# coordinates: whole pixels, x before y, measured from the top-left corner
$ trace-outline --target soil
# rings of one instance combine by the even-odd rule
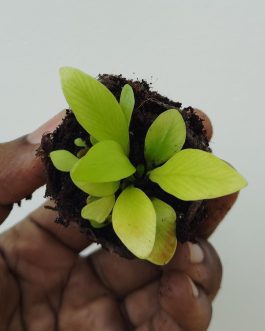
[[[72,222],[76,222],[80,225],[80,230],[86,233],[90,239],[101,244],[105,248],[128,258],[133,258],[133,256],[122,243],[114,232],[111,224],[103,228],[99,229],[92,228],[87,220],[82,219],[80,213],[82,208],[86,203],[87,194],[78,189],[72,182],[68,173],[61,172],[55,169],[49,158],[49,153],[54,150],[65,149],[70,151],[75,154],[81,149],[74,144],[74,139],[79,137],[86,141],[87,145],[91,146],[88,134],[79,124],[70,110],[67,110],[67,115],[60,126],[52,133],[44,135],[42,139],[42,143],[38,153],[44,162],[47,176],[46,197],[50,197],[55,203],[59,215],[57,222],[65,226]],[[130,160],[134,165],[145,164],[144,156],[143,152],[144,140],[146,133],[151,124],[160,113],[171,108],[179,108],[186,123],[187,131],[187,136],[184,148],[195,148],[211,152],[201,119],[195,113],[191,107],[185,108],[181,108],[181,103],[172,101],[156,92],[151,90],[150,85],[145,81],[134,81],[125,79],[121,76],[103,74],[99,76],[99,80],[108,87],[118,100],[123,86],[127,83],[131,85],[134,91],[135,97],[135,107],[132,117],[130,127]],[[180,242],[191,241],[195,241],[197,228],[205,218],[207,211],[205,201],[188,202],[184,202],[165,192],[156,184],[139,178],[135,184],[135,186],[140,188],[150,196],[155,196],[170,204],[175,209],[177,216],[177,238]],[[119,195],[119,191],[115,194]]]

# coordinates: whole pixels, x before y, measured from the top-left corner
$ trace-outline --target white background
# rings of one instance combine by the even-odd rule
[[[86,0],[6,1],[0,0],[0,115],[1,123],[0,138],[2,142],[31,131],[65,107],[66,103],[61,93],[58,76],[58,68],[65,65],[76,66],[93,75],[100,73],[122,73],[127,77],[151,79],[155,89],[172,98],[205,110],[211,116],[215,131],[212,146],[216,154],[232,163],[249,180],[249,187],[243,191],[237,204],[211,239],[221,256],[224,267],[224,278],[221,291],[214,305],[214,315],[210,331],[259,331],[264,329],[265,320],[264,303],[265,294],[264,237],[265,230],[264,209],[264,133],[265,26],[265,0],[194,1],[138,0],[131,1],[121,0],[92,1]],[[23,204],[23,208],[15,210],[4,227],[18,220],[42,201],[43,190],[39,190],[32,201]]]

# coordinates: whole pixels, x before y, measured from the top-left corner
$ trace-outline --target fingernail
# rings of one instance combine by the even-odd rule
[[[62,122],[63,117],[65,117],[66,113],[66,112],[64,109],[63,111],[59,113],[42,125],[37,129],[33,132],[28,135],[27,137],[27,141],[31,144],[40,144],[43,134],[51,132],[55,130],[58,125]]]
[[[202,263],[202,262],[204,258],[204,254],[202,249],[198,244],[194,244],[190,242],[188,242],[189,249],[190,253],[190,262],[195,264],[198,263]]]
[[[199,295],[199,291],[198,289],[190,277],[186,275],[190,284],[192,291],[192,292],[194,296],[194,297],[198,297]]]

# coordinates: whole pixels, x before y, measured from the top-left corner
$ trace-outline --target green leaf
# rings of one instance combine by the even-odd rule
[[[113,140],[119,143],[123,148],[126,154],[128,153],[129,145],[129,133],[125,117],[118,102],[114,96],[104,85],[94,78],[77,69],[68,67],[64,67],[60,69],[60,74],[63,92],[67,101],[77,120],[83,128],[97,140],[99,141],[106,140]]]
[[[98,139],[97,141],[91,134],[90,137],[90,141],[92,145],[96,145],[94,144],[98,143]]]
[[[96,197],[96,196],[89,195],[86,200],[87,205],[88,204],[97,200],[101,198],[100,197]]]
[[[71,177],[74,183],[78,186],[78,183],[96,183],[113,182],[128,177],[133,174],[136,170],[127,157],[124,153],[121,147],[117,142],[109,140],[105,140],[97,143],[97,144],[90,148],[86,155],[79,160],[71,170]]]
[[[99,223],[103,223],[107,218],[111,212],[115,203],[115,197],[114,195],[110,195],[96,200],[89,203],[85,206],[82,209],[81,214],[82,218]]]
[[[108,225],[109,224],[108,222],[98,223],[94,221],[89,221],[92,227],[98,229],[102,228]]]
[[[128,84],[126,84],[122,89],[120,97],[120,105],[122,109],[126,119],[129,128],[132,113],[134,108],[135,101],[134,97],[134,93],[132,87]]]
[[[173,208],[169,205],[159,199],[155,198],[152,201],[152,202],[156,212],[156,236],[155,243],[153,249],[151,253],[147,259],[151,262],[158,265],[165,265],[170,261],[174,254],[176,250],[177,245],[176,232],[176,214]]]
[[[80,138],[76,138],[74,141],[74,144],[78,147],[87,147],[87,146],[84,140]]]
[[[186,136],[186,126],[183,118],[179,111],[175,109],[171,109],[162,113],[157,117],[148,130],[145,140],[145,158],[148,164],[149,168],[159,165],[165,162],[177,152],[181,150],[185,142]]]
[[[113,194],[118,190],[120,183],[119,181],[114,182],[100,183],[90,183],[85,181],[81,181],[75,180],[72,179],[74,183],[78,188],[87,193],[96,197],[102,197],[107,196]]]
[[[204,151],[193,149],[186,149],[177,153],[161,167],[155,169],[150,172],[150,179],[158,184],[166,192],[182,200],[189,201],[208,199],[224,196],[238,191],[247,185],[246,180],[233,168],[224,161],[209,153]]]
[[[74,155],[68,151],[66,150],[58,150],[50,152],[50,156],[51,160],[55,168],[61,171],[65,172],[69,172],[78,161],[79,159]]]
[[[112,220],[114,231],[127,248],[136,256],[140,258],[147,258],[150,254],[154,246],[156,229],[156,214],[152,202],[144,192],[137,188],[129,187],[121,193],[116,202],[112,214]]]

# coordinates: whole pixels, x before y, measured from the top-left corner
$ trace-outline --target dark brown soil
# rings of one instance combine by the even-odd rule
[[[42,143],[37,155],[42,158],[45,165],[47,176],[47,181],[46,196],[51,198],[55,201],[59,215],[57,222],[65,226],[72,222],[77,222],[80,226],[81,231],[86,232],[89,237],[96,242],[101,244],[106,248],[129,258],[133,256],[121,242],[114,232],[111,224],[101,229],[95,229],[91,227],[89,222],[81,218],[80,211],[86,202],[87,194],[78,189],[72,182],[68,173],[61,172],[55,169],[49,158],[49,153],[54,150],[62,149],[66,149],[75,154],[81,149],[74,145],[74,139],[80,137],[85,140],[88,146],[91,146],[87,132],[81,127],[70,110],[68,110],[67,115],[61,124],[53,133],[43,136]],[[99,80],[108,87],[118,100],[123,86],[128,83],[132,86],[135,96],[135,108],[133,112],[130,128],[130,160],[134,165],[145,164],[144,156],[143,152],[144,140],[147,130],[156,117],[165,110],[172,108],[180,108],[187,127],[187,137],[184,148],[195,148],[207,151],[210,151],[208,143],[203,127],[201,119],[196,115],[191,107],[181,109],[181,104],[170,100],[151,90],[149,84],[145,81],[137,81],[127,80],[121,76],[108,75],[104,74],[99,76]],[[176,235],[179,241],[183,242],[195,239],[198,226],[202,221],[206,212],[205,204],[203,201],[191,202],[184,202],[166,193],[156,184],[149,181],[142,177],[136,181],[135,186],[139,187],[150,196],[155,196],[170,204],[175,209],[177,216],[177,231]]]

